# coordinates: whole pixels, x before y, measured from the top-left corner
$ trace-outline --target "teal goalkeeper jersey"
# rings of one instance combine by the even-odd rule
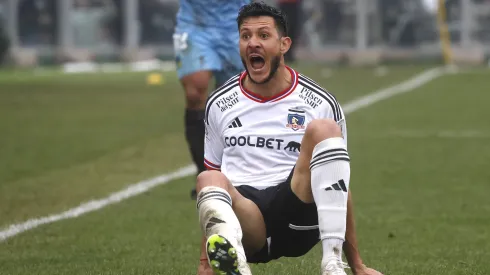
[[[205,27],[236,28],[236,19],[240,8],[245,5],[251,2],[251,0],[180,0],[180,7],[177,16],[177,21],[180,23],[188,24]]]

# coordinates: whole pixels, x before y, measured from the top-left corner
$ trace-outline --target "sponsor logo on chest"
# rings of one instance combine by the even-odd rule
[[[300,152],[300,148],[301,144],[295,141],[290,141],[286,143],[284,139],[274,138],[271,137],[269,138],[258,136],[228,136],[224,138],[226,147],[252,147],[268,149],[275,150],[286,150],[290,152]]]

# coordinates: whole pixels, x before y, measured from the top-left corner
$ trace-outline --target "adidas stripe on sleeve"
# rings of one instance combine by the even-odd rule
[[[205,138],[204,163],[205,167],[209,170],[221,170],[221,163],[223,151],[224,147],[221,141],[222,140],[219,136],[216,130],[216,126],[214,121],[208,116],[207,120],[205,124]]]
[[[205,115],[205,136],[204,165],[209,170],[220,170],[222,161],[223,152],[225,145],[221,136],[219,120],[216,115],[217,110],[213,110],[213,104],[219,97],[225,95],[239,84],[235,81],[238,79],[238,75],[233,77],[224,84],[213,93],[209,97],[206,104]],[[234,122],[235,124],[240,122]]]
[[[345,116],[343,111],[339,103],[335,97],[330,93],[313,80],[305,75],[301,74],[299,77],[299,83],[311,91],[324,100],[325,104],[325,108],[320,111],[320,118],[324,118],[331,119],[335,120],[341,129],[344,140],[347,145],[347,133]]]

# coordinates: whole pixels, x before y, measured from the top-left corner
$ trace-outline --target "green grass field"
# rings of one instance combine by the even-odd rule
[[[361,253],[366,263],[386,274],[479,275],[490,274],[490,189],[490,109],[486,108],[490,100],[490,71],[479,71],[444,76],[407,94],[400,95],[348,115],[349,147],[352,169],[351,189],[353,193]],[[144,73],[66,75],[54,74],[44,76],[3,72],[0,76],[0,229],[29,219],[61,212],[93,199],[101,198],[136,182],[175,170],[191,163],[183,132],[183,93],[174,73],[165,73],[165,83],[161,86],[147,86]],[[189,191],[193,184],[193,177],[186,177],[155,188],[144,194],[79,217],[41,226],[0,242],[0,274],[195,274],[199,256],[200,235],[194,201],[189,200]],[[373,91],[396,84],[426,69],[418,66],[389,67],[388,76],[375,76],[372,69],[337,68],[331,77],[325,77],[320,66],[304,65],[295,67],[334,93],[342,104]],[[254,275],[319,274],[321,251],[318,246],[302,258],[284,259],[265,265],[253,266]]]

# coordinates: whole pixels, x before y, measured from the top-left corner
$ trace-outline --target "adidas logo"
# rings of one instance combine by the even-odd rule
[[[336,183],[329,187],[325,188],[326,191],[336,190],[338,191],[342,190],[343,192],[347,192],[347,189],[344,181],[342,179],[337,183]]]
[[[240,121],[238,117],[234,119],[232,123],[227,127],[229,128],[235,128],[242,127],[242,123]]]
[[[206,232],[210,232],[208,231],[217,224],[225,223],[226,222],[218,218],[214,217],[212,217],[208,222],[206,226]]]

